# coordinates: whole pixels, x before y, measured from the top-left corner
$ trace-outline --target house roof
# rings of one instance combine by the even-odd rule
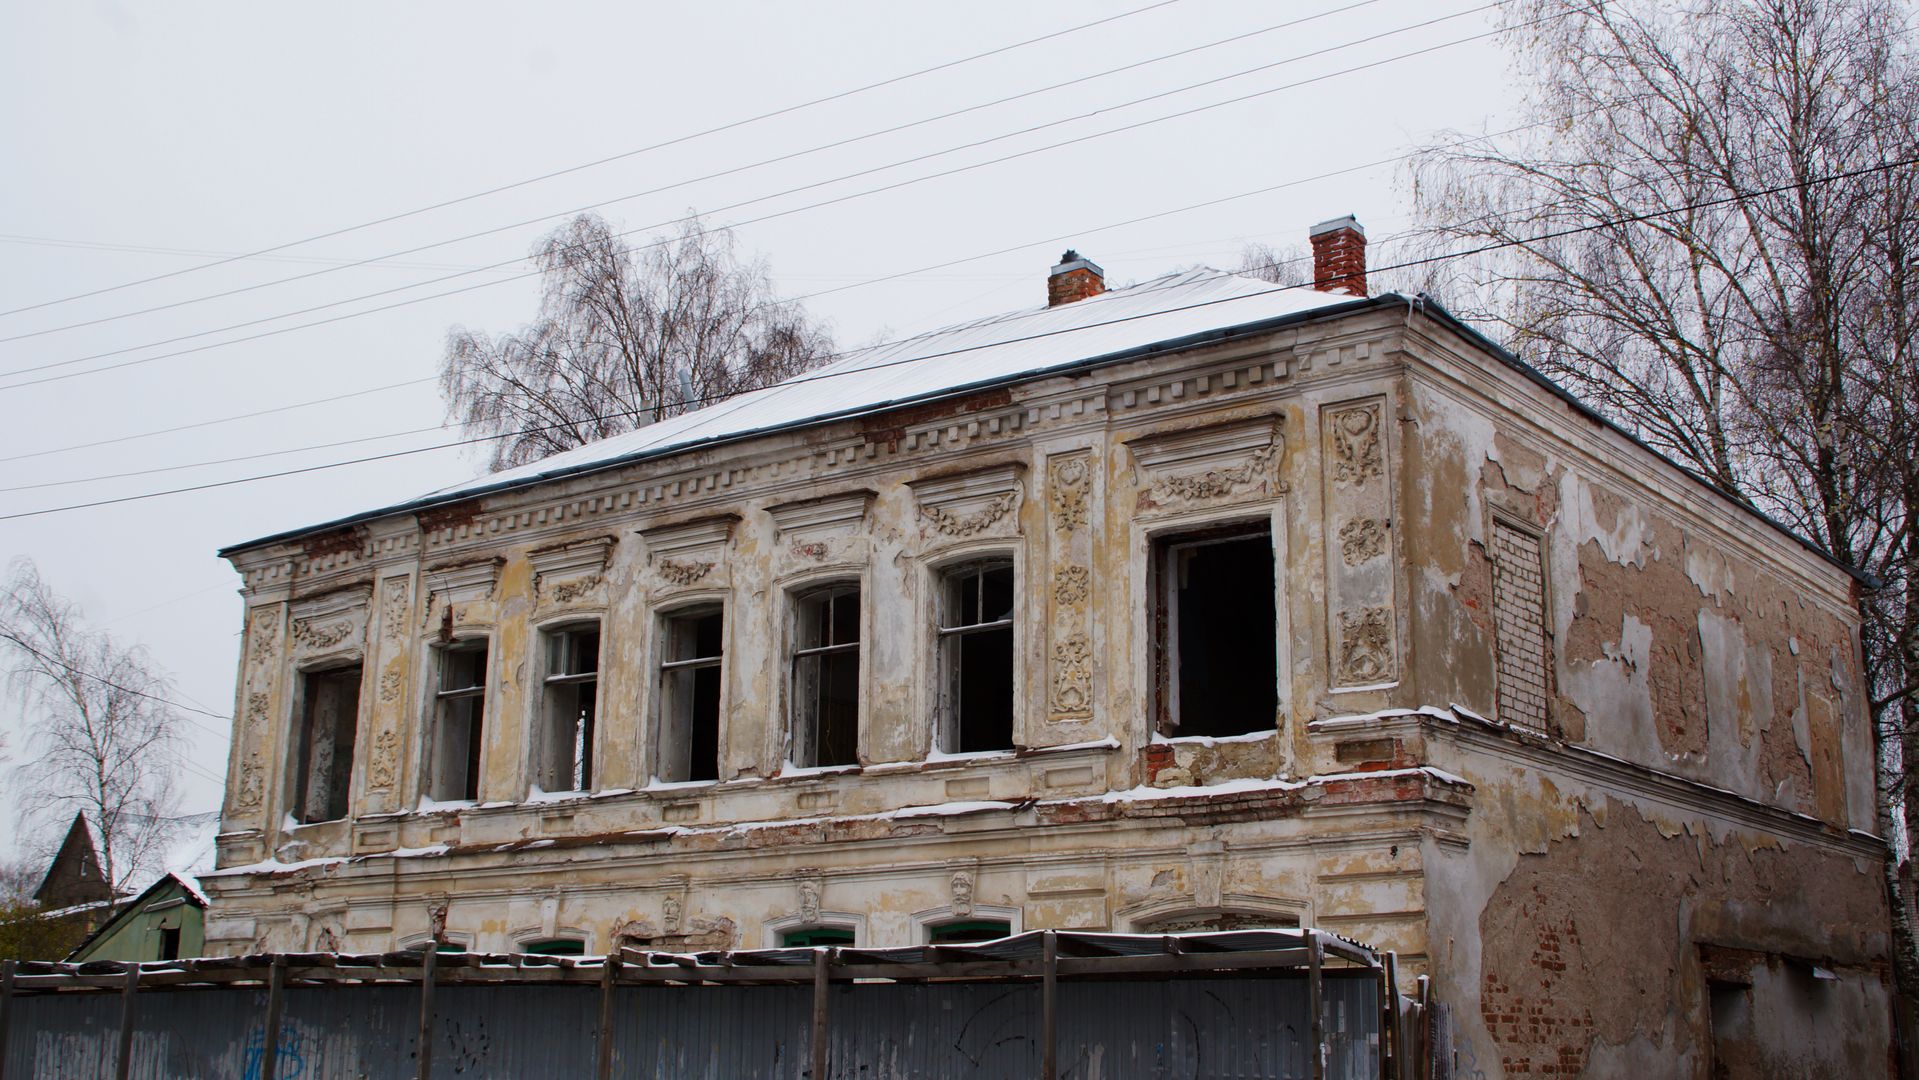
[[[825,422],[1076,368],[1108,363],[1269,328],[1318,313],[1373,305],[1380,301],[1299,289],[1278,289],[1262,280],[1202,268],[1171,274],[1072,303],[1006,313],[851,351],[825,366],[769,387],[512,469],[480,476],[398,504],[228,547],[222,555],[311,533],[612,467],[701,446]]]
[[[638,462],[694,448],[823,423],[1054,374],[1271,331],[1285,325],[1385,305],[1419,307],[1594,422],[1628,440],[1872,589],[1880,583],[1748,502],[1664,455],[1423,294],[1415,299],[1391,292],[1362,298],[1274,284],[1201,266],[1069,303],[992,316],[849,352],[826,365],[772,386],[517,467],[472,478],[408,501],[226,547],[222,557],[267,544]]]

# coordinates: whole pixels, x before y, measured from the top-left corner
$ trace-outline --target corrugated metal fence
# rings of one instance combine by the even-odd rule
[[[1075,1080],[1310,1078],[1308,984],[1303,976],[1063,982],[1058,993],[1059,1077]],[[1040,1076],[1040,987],[1029,982],[835,984],[829,992],[829,1077],[833,1080],[999,1079]],[[623,986],[614,990],[613,1076],[631,1078],[810,1078],[812,989],[805,986]],[[592,1076],[597,1063],[599,992],[586,986],[464,985],[439,987],[435,1007],[433,1077]],[[420,990],[404,986],[340,985],[286,989],[275,1073],[280,1080],[402,1080],[416,1075]],[[130,1076],[261,1080],[267,991],[250,986],[146,991],[136,997]],[[8,1079],[114,1077],[120,1042],[122,998],[114,994],[58,994],[14,998],[4,1075]],[[1328,974],[1323,985],[1328,1080],[1378,1079],[1379,983],[1370,973]]]

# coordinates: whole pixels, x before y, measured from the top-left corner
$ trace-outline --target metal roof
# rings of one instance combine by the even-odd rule
[[[235,545],[221,554],[314,532],[615,466],[709,444],[834,420],[1081,366],[1113,362],[1143,353],[1192,343],[1194,339],[1346,307],[1368,306],[1379,301],[1295,288],[1278,289],[1262,280],[1201,268],[1171,274],[1072,303],[1006,313],[852,351],[826,365],[780,383],[512,469],[482,475],[399,504]]]

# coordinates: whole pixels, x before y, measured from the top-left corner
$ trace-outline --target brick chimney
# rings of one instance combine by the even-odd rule
[[[1080,256],[1076,250],[1068,249],[1062,256],[1060,262],[1052,268],[1048,281],[1048,307],[1057,306],[1099,295],[1105,291],[1103,271],[1098,265]]]
[[[1365,231],[1352,215],[1318,223],[1310,229],[1310,238],[1314,259],[1314,290],[1329,292],[1342,292],[1359,298],[1367,295],[1365,247]]]

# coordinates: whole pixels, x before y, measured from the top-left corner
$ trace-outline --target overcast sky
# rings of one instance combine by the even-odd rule
[[[1132,0],[1086,4],[710,3],[116,4],[0,4],[0,298],[0,435],[0,518],[447,443],[434,379],[449,326],[512,330],[535,310],[526,251],[570,211],[590,204],[637,241],[696,208],[769,262],[782,293],[807,299],[844,347],[1043,303],[1046,269],[1072,245],[1122,283],[1201,263],[1231,268],[1243,243],[1300,244],[1313,222],[1352,212],[1368,228],[1378,266],[1409,219],[1403,163],[1376,165],[1449,130],[1484,131],[1510,121],[1505,56],[1486,34],[1492,13],[1477,0]],[[236,574],[214,554],[218,547],[408,498],[479,472],[479,453],[444,449],[208,490],[0,520],[0,556],[29,558],[100,627],[148,647],[190,712],[182,813],[218,808],[242,618]],[[1241,40],[712,180],[699,178],[1239,36]],[[1108,22],[715,134],[700,132],[1110,17]],[[14,766],[33,756],[16,702],[0,705]],[[360,229],[354,227],[511,184],[512,189]],[[1250,99],[1108,135],[1098,133],[1249,95]],[[334,232],[326,238],[202,269],[209,262]],[[619,155],[618,159],[534,183],[517,182]],[[1265,70],[1182,92],[1167,92],[1265,65]],[[1166,211],[1271,188],[1198,211]],[[988,255],[919,275],[907,270]],[[0,829],[0,857],[19,835]]]

